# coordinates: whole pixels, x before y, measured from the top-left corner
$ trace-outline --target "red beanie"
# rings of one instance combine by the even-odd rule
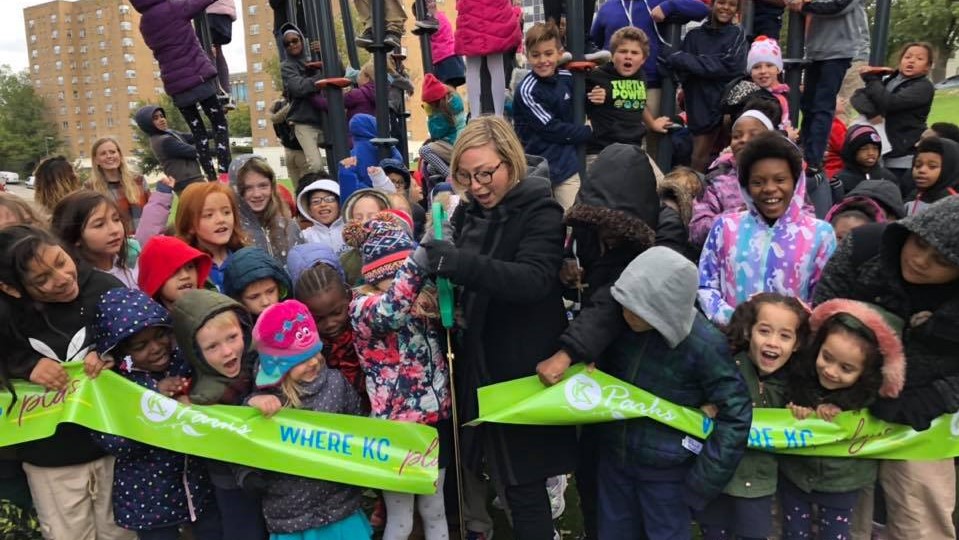
[[[165,282],[173,276],[182,267],[190,262],[196,262],[198,274],[197,288],[202,289],[211,270],[212,260],[209,255],[190,246],[180,239],[175,237],[159,235],[152,238],[145,245],[138,260],[139,271],[138,278],[138,287],[150,297],[155,299]]]
[[[432,74],[428,73],[424,77],[422,89],[422,101],[428,103],[433,103],[441,100],[445,98],[448,90],[447,87]]]

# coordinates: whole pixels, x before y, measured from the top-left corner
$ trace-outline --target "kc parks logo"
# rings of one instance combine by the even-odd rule
[[[575,409],[582,411],[589,411],[594,409],[602,402],[602,388],[598,382],[584,374],[580,373],[571,377],[566,382],[564,386],[565,399],[569,405]]]
[[[146,418],[152,422],[157,423],[161,423],[169,419],[175,414],[177,407],[177,402],[174,400],[152,391],[147,391],[142,394],[140,402],[141,411]]]
[[[213,413],[209,414],[194,407],[182,405],[175,400],[150,390],[145,390],[141,396],[140,401],[140,407],[143,418],[148,422],[156,424],[164,424],[171,429],[180,431],[184,434],[193,437],[202,437],[208,435],[210,430],[226,431],[238,435],[247,436],[252,432],[252,428],[245,423],[239,422],[232,418],[226,418]]]

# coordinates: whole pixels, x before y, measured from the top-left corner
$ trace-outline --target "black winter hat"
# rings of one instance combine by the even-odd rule
[[[890,262],[898,265],[899,252],[909,233],[915,233],[934,248],[941,255],[953,265],[959,266],[959,196],[950,196],[936,202],[918,213],[896,222],[890,224],[883,233],[883,243],[884,247],[896,248],[885,251],[885,257],[891,258]]]
[[[872,144],[878,146],[881,150],[881,138],[877,130],[870,125],[864,124],[858,124],[850,127],[846,135],[841,152],[841,156],[844,162],[848,164],[856,163],[855,158],[858,150],[867,144]]]
[[[566,223],[573,226],[588,226],[608,231],[613,235],[638,244],[645,248],[653,245],[660,209],[660,202],[657,192],[656,180],[647,154],[638,146],[616,143],[607,147],[601,152],[584,180],[577,197],[576,204],[567,212]]]

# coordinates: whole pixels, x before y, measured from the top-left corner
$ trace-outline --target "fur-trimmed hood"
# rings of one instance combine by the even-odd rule
[[[673,178],[670,178],[668,174],[657,184],[657,194],[661,200],[669,198],[675,200],[679,208],[679,214],[684,224],[689,224],[692,217],[693,203],[694,199],[684,183]]]
[[[566,221],[567,225],[592,227],[645,248],[654,244],[660,206],[655,177],[645,152],[637,146],[616,143],[609,146],[601,152],[579,191],[576,204],[567,212]]]
[[[882,377],[882,384],[879,390],[880,396],[887,398],[896,398],[904,387],[906,372],[906,363],[901,336],[904,323],[901,319],[877,305],[846,299],[833,299],[820,304],[814,309],[810,318],[810,325],[813,332],[817,332],[828,319],[840,314],[847,314],[857,319],[875,335],[883,361],[881,369]]]

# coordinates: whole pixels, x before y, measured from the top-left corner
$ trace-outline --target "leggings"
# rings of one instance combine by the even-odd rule
[[[214,94],[196,104],[178,108],[186,121],[193,136],[200,164],[210,181],[217,181],[217,173],[227,173],[231,159],[229,137],[227,121],[224,111],[216,95]],[[213,137],[216,146],[217,168],[213,166],[212,157],[209,146],[210,136],[201,117],[200,109],[213,125]]]
[[[485,56],[487,64],[487,70],[490,76],[490,90],[492,94],[495,116],[503,116],[506,86],[503,58],[502,53]],[[475,118],[489,111],[482,111],[481,94],[482,89],[480,72],[483,58],[482,56],[466,56],[466,77],[467,91],[471,116]]]
[[[443,487],[446,469],[439,469],[437,484],[437,491],[432,495],[418,495],[384,491],[383,496],[387,511],[387,520],[382,540],[407,540],[413,531],[414,505],[422,518],[426,540],[448,540],[449,536],[445,507]]]

